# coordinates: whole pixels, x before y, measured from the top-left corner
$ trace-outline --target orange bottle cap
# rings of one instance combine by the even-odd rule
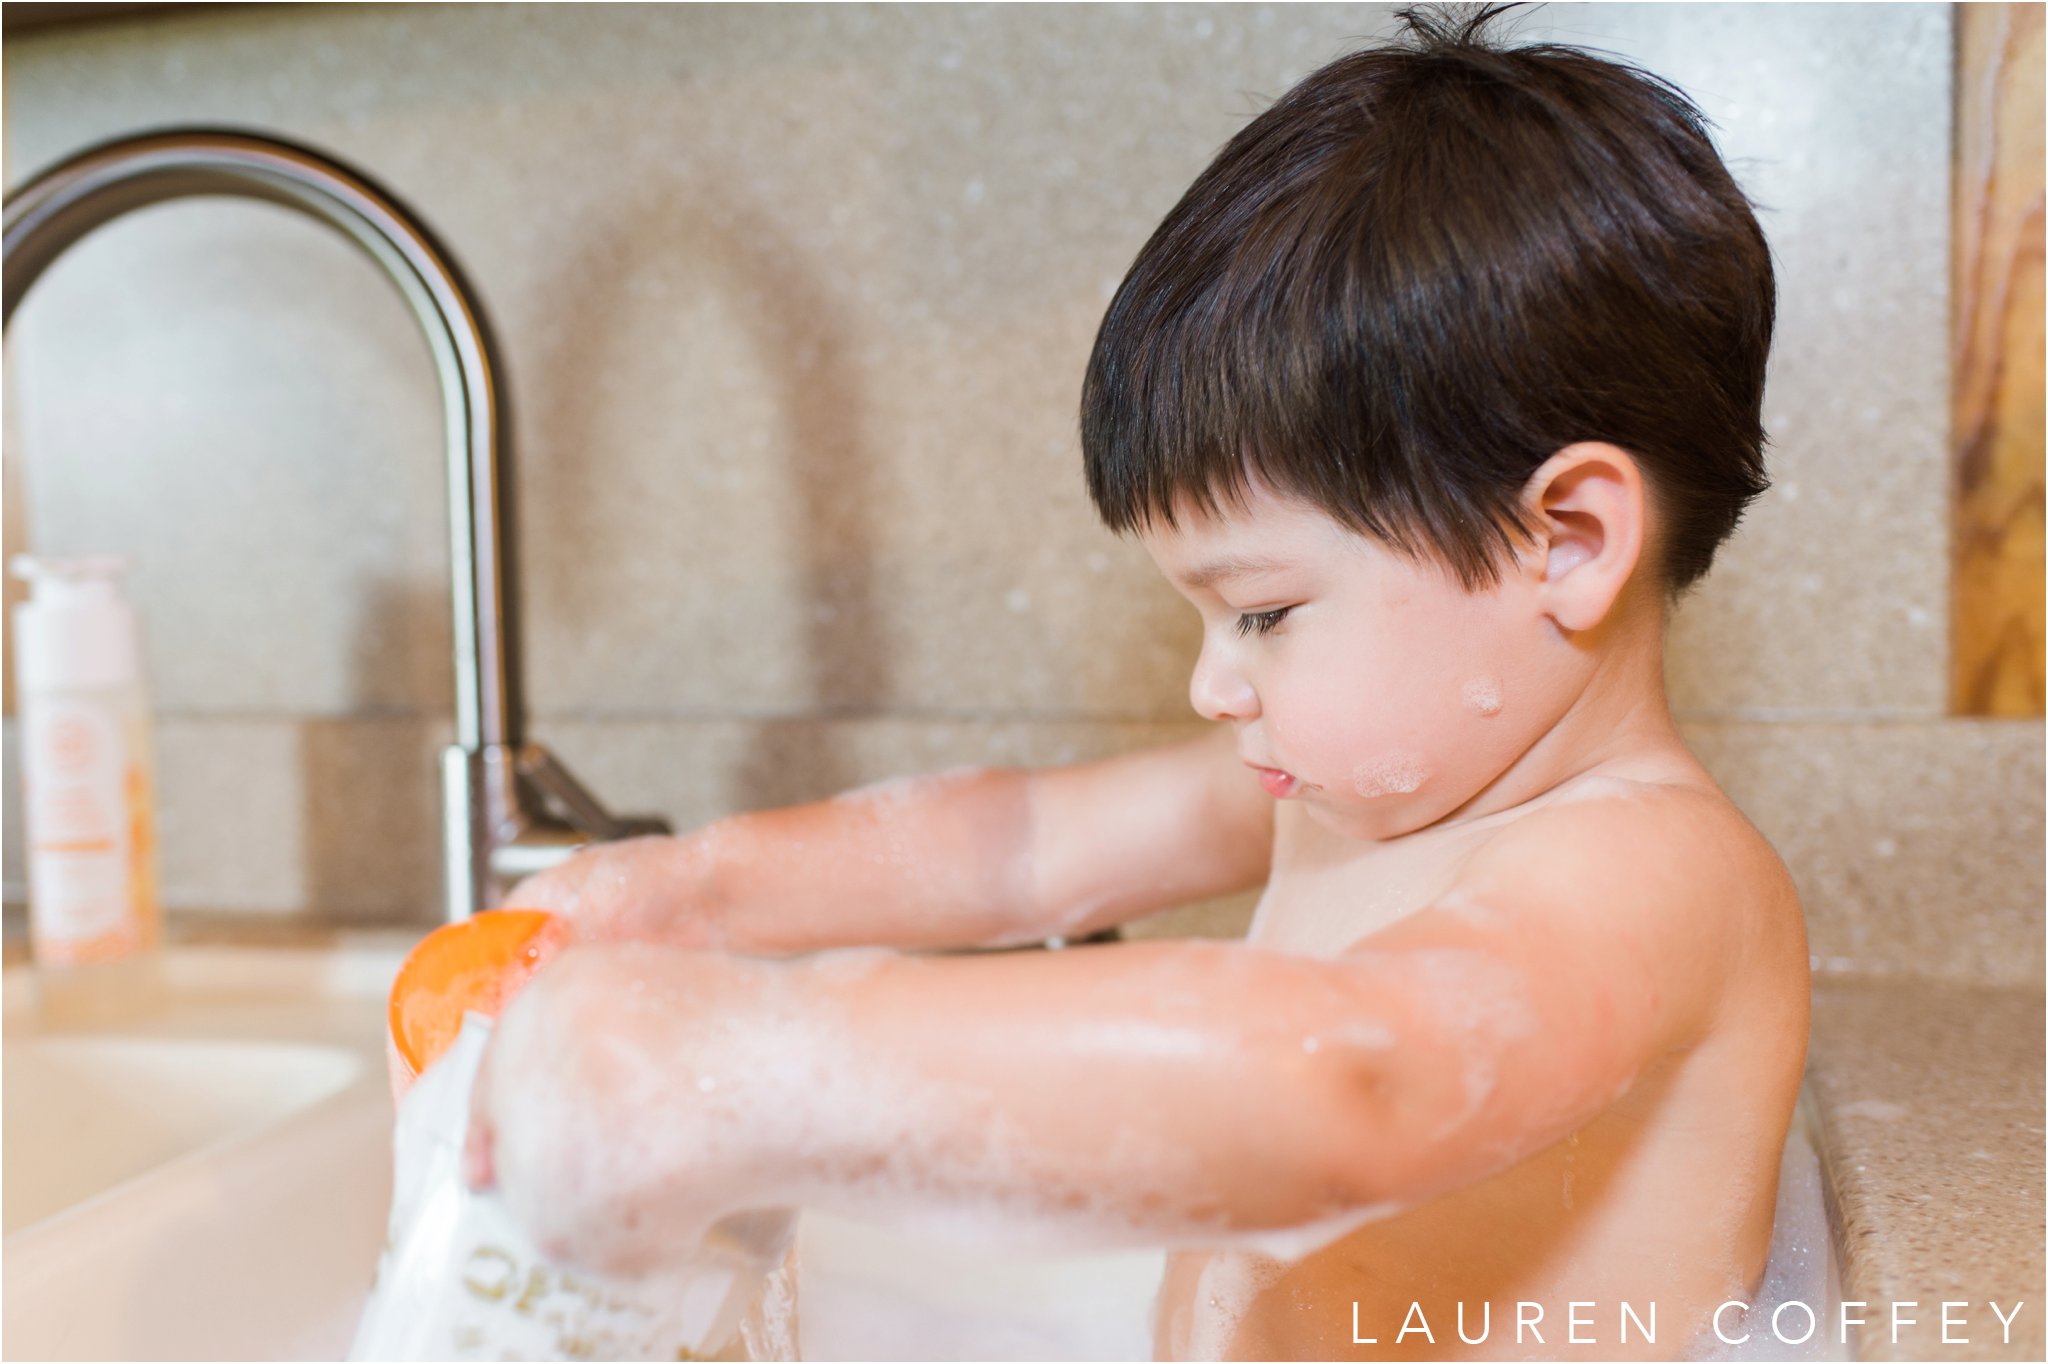
[[[494,1018],[525,983],[561,946],[568,936],[552,914],[536,910],[502,909],[480,912],[471,918],[439,927],[416,944],[396,974],[389,997],[388,1024],[390,1075],[395,1100],[403,1095],[417,1077],[452,1044],[459,1033],[464,1012],[475,1011]]]

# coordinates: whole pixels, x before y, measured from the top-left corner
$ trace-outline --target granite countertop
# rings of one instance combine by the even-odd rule
[[[1808,1078],[1843,1256],[1841,1296],[1868,1304],[1851,1345],[1858,1359],[2041,1359],[2048,1356],[2044,1322],[2044,987],[1971,985],[1923,978],[1817,975],[1814,982]],[[1969,1305],[1952,1309],[1948,1340],[1943,1340],[1943,1301]],[[1990,1305],[2012,1319],[2009,1340]],[[1903,1305],[1894,1342],[1893,1303]]]

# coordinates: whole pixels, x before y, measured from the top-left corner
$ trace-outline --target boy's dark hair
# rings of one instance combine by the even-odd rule
[[[1661,520],[1659,577],[1673,599],[1702,577],[1749,502],[1767,488],[1760,411],[1775,308],[1770,252],[1747,199],[1710,144],[1705,116],[1676,87],[1645,71],[1565,46],[1497,47],[1480,32],[1507,4],[1460,19],[1403,9],[1407,43],[1351,53],[1308,76],[1230,141],[1145,244],[1107,311],[1084,380],[1080,427],[1091,497],[1117,533],[1173,521],[1177,497],[1211,513],[1244,492],[1248,472],[1415,558],[1432,549],[1470,591],[1499,583],[1499,562],[1529,530],[1518,509],[1526,479],[1549,455],[1578,440],[1609,441],[1638,459]]]

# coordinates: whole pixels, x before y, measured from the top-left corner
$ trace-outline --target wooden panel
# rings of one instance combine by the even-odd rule
[[[2044,709],[2044,356],[2043,6],[2002,4],[1957,4],[1952,336],[1954,465],[1955,471],[1951,710],[1962,715],[2041,716]]]

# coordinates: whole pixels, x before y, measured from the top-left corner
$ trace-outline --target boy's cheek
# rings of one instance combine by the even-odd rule
[[[1282,746],[1282,753],[1299,754],[1299,777],[1321,789],[1307,794],[1308,803],[1331,813],[1323,822],[1355,836],[1386,838],[1421,827],[1461,804],[1505,765],[1498,752],[1501,735],[1455,693],[1449,705],[1431,695],[1403,695],[1399,683],[1344,707],[1303,707],[1298,713],[1295,747]]]

